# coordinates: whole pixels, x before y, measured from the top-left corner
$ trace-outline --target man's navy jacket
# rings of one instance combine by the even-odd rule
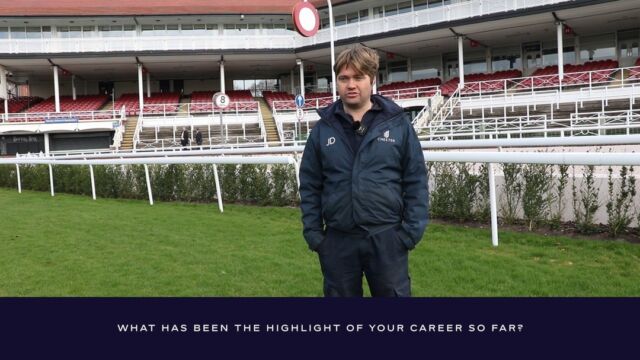
[[[427,224],[428,206],[427,174],[422,150],[409,118],[397,104],[381,96],[373,95],[374,99],[382,108],[382,122],[378,117],[373,127],[367,131],[358,150],[354,152],[336,114],[342,100],[319,112],[321,118],[312,130],[305,147],[300,169],[300,187],[302,218],[305,238],[311,250],[315,250],[324,239],[326,227],[345,232],[350,232],[366,230],[370,235],[395,227],[399,237],[408,249],[413,249],[422,237]]]

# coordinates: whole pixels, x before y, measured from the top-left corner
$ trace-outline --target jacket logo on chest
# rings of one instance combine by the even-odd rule
[[[384,136],[376,138],[378,139],[376,140],[380,142],[395,143],[396,140],[395,139],[390,137],[390,130],[386,130],[383,134],[383,135]]]
[[[327,140],[326,146],[330,146],[334,144],[335,144],[336,139],[334,138],[336,137],[329,137]]]

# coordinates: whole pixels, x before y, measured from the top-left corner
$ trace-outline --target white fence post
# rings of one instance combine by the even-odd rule
[[[21,187],[21,179],[19,166],[20,165],[16,164],[17,183],[18,189],[18,193],[20,193],[22,192]]]
[[[153,205],[153,200],[152,191],[149,173],[148,166],[147,164],[144,164],[146,179],[147,186],[150,205]]]
[[[496,188],[495,181],[495,176],[493,167],[493,163],[487,163],[488,168],[489,182],[489,190],[491,218],[491,228],[492,242],[493,246],[498,246],[498,233],[497,210]]]
[[[90,171],[91,182],[92,190],[92,194],[93,200],[96,200],[96,198],[95,183],[93,167],[90,163],[89,167]]]
[[[50,183],[51,197],[55,196],[54,186],[53,175],[52,166],[53,165],[49,164]]]
[[[221,188],[220,186],[218,173],[217,166],[216,164],[213,164],[214,174],[214,178],[216,187],[216,191],[218,200],[219,209],[222,214],[223,211],[223,206],[221,192]]]

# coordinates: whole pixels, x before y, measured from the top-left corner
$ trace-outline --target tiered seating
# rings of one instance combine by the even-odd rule
[[[592,83],[600,83],[610,81],[613,74],[618,66],[618,62],[614,60],[598,60],[579,65],[568,64],[564,65],[564,72],[563,85],[580,85]],[[557,65],[551,65],[535,71],[530,78],[524,79],[516,84],[515,89],[521,89],[541,88],[552,87],[558,87],[560,84]]]
[[[215,93],[212,91],[195,91],[191,93],[190,104],[190,113],[212,113],[213,102],[212,98]]]
[[[74,101],[71,96],[60,96],[60,112],[87,112],[99,110],[110,98],[106,95],[89,95],[87,96],[77,96],[77,100]],[[55,97],[51,97],[33,106],[26,110],[27,113],[38,113],[55,112]]]
[[[422,79],[409,82],[395,82],[382,85],[378,88],[378,94],[396,99],[402,99],[432,96],[437,90],[437,86],[441,85],[441,80],[438,78],[431,78],[429,79]]]
[[[232,90],[225,93],[230,97],[231,103],[228,109],[231,110],[235,110],[237,106],[238,111],[258,111],[258,104],[249,90]]]
[[[328,106],[333,104],[332,93],[326,92],[310,92],[305,94],[305,107],[320,108]]]
[[[180,92],[175,92],[171,93],[152,93],[150,97],[144,97],[145,114],[153,114],[176,113],[179,107],[180,96]],[[127,116],[132,116],[139,115],[140,111],[139,106],[139,95],[136,93],[128,93],[120,96],[120,98],[116,100],[115,107],[117,109],[125,106]]]
[[[18,113],[42,101],[42,98],[36,97],[24,96],[26,97],[18,97],[12,98],[8,100],[8,113]],[[0,113],[4,113],[5,111],[4,105],[4,101],[0,100]]]
[[[274,101],[284,102],[276,104],[278,110],[295,110],[295,106],[294,102],[295,96],[291,94],[284,92],[263,91],[262,94],[265,100],[269,106],[274,110]]]
[[[512,69],[514,70],[508,70],[500,71],[488,74],[480,73],[465,75],[465,87],[462,92],[462,94],[470,94],[501,91],[505,89],[505,81],[503,80],[521,77],[522,73],[518,70]],[[458,87],[459,82],[459,78],[457,77],[448,81],[441,86],[442,95],[450,95],[454,93]]]
[[[637,68],[633,68],[629,69],[629,74],[628,79],[635,80],[640,80],[640,58],[638,58],[635,63],[634,66]]]
[[[234,110],[243,111],[257,111],[258,106],[249,90],[233,90],[224,92],[230,97],[231,102],[227,110],[230,111]],[[191,94],[190,108],[191,113],[197,113],[212,112],[213,102],[212,98],[215,92],[211,91],[196,91]]]

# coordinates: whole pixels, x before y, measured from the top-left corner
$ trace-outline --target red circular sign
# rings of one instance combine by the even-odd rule
[[[295,26],[297,31],[303,36],[308,37],[312,36],[316,34],[319,28],[320,22],[319,15],[317,9],[310,3],[301,1],[294,5],[292,14]]]

